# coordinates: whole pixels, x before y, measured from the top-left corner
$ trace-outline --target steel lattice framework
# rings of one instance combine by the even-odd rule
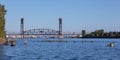
[[[54,30],[50,29],[46,29],[42,28],[43,29],[32,29],[24,31],[24,34],[27,35],[58,35],[59,33],[59,31]]]

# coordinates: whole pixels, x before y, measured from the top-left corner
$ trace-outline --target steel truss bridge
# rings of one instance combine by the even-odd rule
[[[59,36],[59,31],[51,29],[47,29],[41,28],[39,29],[32,29],[24,31],[24,32],[24,37],[29,38],[55,38]],[[71,37],[80,37],[80,34],[78,33],[72,33],[68,32],[66,33],[62,33],[62,36],[66,38]],[[21,38],[23,35],[23,34],[17,33],[11,33],[7,34],[8,39],[9,37],[16,38]]]

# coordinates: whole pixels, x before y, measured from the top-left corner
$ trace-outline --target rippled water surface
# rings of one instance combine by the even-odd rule
[[[0,46],[0,60],[120,60],[120,39],[62,39],[66,41],[64,42],[41,42],[41,40],[58,40],[56,39],[26,39],[22,40],[24,39],[15,39],[17,40],[16,42],[16,46],[12,47],[10,45],[6,46]],[[115,46],[113,47],[109,47],[108,44],[112,42],[114,42]],[[24,45],[24,40],[28,40],[28,44],[26,45]]]

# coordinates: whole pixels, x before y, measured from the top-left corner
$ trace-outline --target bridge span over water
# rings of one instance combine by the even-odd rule
[[[55,38],[59,36],[59,31],[51,29],[40,28],[38,29],[32,29],[24,31],[24,33],[23,34],[17,33],[8,33],[7,36],[8,37],[21,38],[24,34],[24,37],[28,38],[26,37],[31,38],[29,37],[36,38]],[[66,33],[62,33],[62,36],[66,38],[69,37],[80,37],[81,34],[77,33],[72,32],[74,33],[67,32]]]
[[[68,32],[64,32],[63,34],[62,29],[62,18],[59,18],[59,27],[58,31],[56,30],[50,29],[46,29],[42,28],[36,29],[24,30],[24,18],[21,18],[20,29],[20,33],[7,33],[7,37],[10,38],[8,37],[17,38],[55,38],[59,36],[60,37],[61,36],[66,38],[71,37],[79,37],[82,35],[78,33],[76,33],[72,32],[74,33]]]

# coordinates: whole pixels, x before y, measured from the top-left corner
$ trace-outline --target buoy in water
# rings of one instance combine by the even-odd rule
[[[11,45],[11,46],[15,46],[16,45],[14,40],[13,42],[12,40]]]
[[[89,42],[93,43],[93,41],[91,41]]]
[[[110,43],[109,45],[110,47],[114,47],[115,46],[114,43]]]
[[[24,44],[26,45],[28,43],[25,39]]]

